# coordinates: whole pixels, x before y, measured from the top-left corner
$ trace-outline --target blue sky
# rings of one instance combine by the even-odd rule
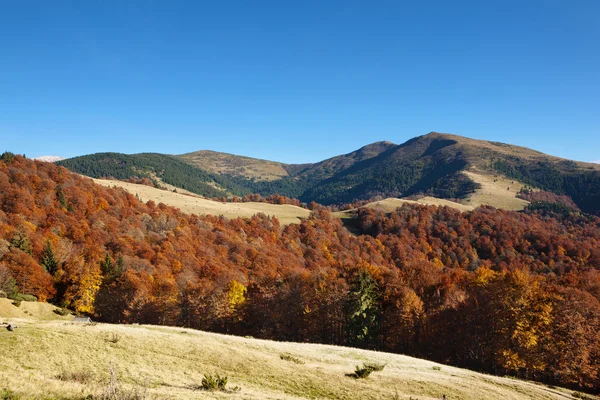
[[[102,151],[136,152],[151,151],[178,154],[203,148],[287,162],[310,162],[345,153],[380,139],[399,143],[432,130],[528,146],[554,155],[585,161],[600,160],[600,1],[510,0],[470,1],[229,1],[22,1],[0,2],[0,138],[5,149],[31,156],[50,155],[72,156]]]

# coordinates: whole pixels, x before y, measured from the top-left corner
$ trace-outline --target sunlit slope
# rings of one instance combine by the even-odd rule
[[[96,153],[57,162],[77,173],[97,178],[115,178],[121,180],[148,178],[210,198],[256,193],[265,196],[276,194],[298,199],[306,203],[315,202],[325,205],[346,204],[378,198],[405,198],[423,195],[450,200],[465,200],[481,186],[468,172],[491,176],[498,174],[532,187],[557,194],[570,196],[585,213],[600,214],[600,165],[563,159],[523,147],[497,142],[472,139],[455,135],[431,132],[398,145],[390,142],[375,142],[349,153],[340,155],[312,164],[288,164],[204,150],[177,156],[153,153],[127,154],[113,153]],[[466,203],[468,205],[501,203],[507,205],[500,207],[512,210],[522,209],[525,203],[508,200],[505,193],[498,202],[499,191],[486,189],[487,194]],[[509,192],[514,190],[506,185],[503,190]],[[306,159],[313,158],[307,152]]]
[[[517,197],[518,193],[525,185],[516,180],[507,178],[499,174],[493,174],[486,171],[482,171],[476,168],[472,168],[467,171],[463,171],[464,175],[478,184],[479,187],[473,192],[459,202],[429,196],[425,196],[417,199],[395,198],[389,198],[368,203],[362,207],[373,209],[384,212],[391,212],[405,204],[413,204],[430,205],[443,207],[444,206],[456,209],[463,212],[471,211],[480,206],[487,205],[502,209],[517,211],[522,210],[530,203]],[[337,216],[342,218],[351,214],[354,210],[349,210],[336,213]]]
[[[2,322],[2,318],[34,318],[38,320],[70,320],[74,317],[70,316],[72,315],[62,316],[54,312],[58,308],[50,304],[42,302],[30,302],[22,301],[18,307],[14,305],[14,301],[6,298],[0,298],[0,322]]]
[[[468,177],[479,185],[478,189],[460,202],[463,204],[475,208],[482,205],[489,205],[497,208],[516,211],[522,210],[530,203],[525,200],[517,198],[517,195],[525,185],[516,180],[507,178],[499,174],[492,174],[478,170],[473,168],[472,170],[462,172]]]
[[[210,172],[221,174],[226,174],[267,181],[278,179],[289,175],[285,164],[270,161],[206,150],[202,150],[177,156],[189,164]]]
[[[151,200],[157,203],[161,203],[178,208],[185,213],[217,215],[222,215],[228,218],[246,217],[250,217],[258,213],[263,213],[270,216],[275,216],[282,224],[297,223],[303,218],[309,217],[310,211],[303,208],[291,205],[277,205],[266,203],[255,202],[239,203],[224,203],[210,200],[195,196],[187,195],[159,189],[148,186],[113,180],[93,179],[94,183],[109,187],[115,186],[120,187],[137,196],[144,202]]]
[[[89,395],[99,396],[106,386],[111,365],[118,372],[119,384],[128,390],[146,390],[146,398],[159,399],[351,399],[415,399],[424,400],[441,399],[444,394],[449,399],[507,400],[518,399],[572,399],[570,392],[523,381],[485,375],[400,355],[323,345],[275,342],[215,334],[179,328],[95,324],[89,325],[55,321],[17,320],[19,327],[15,333],[0,330],[0,389],[8,389],[25,398],[83,398]],[[205,373],[229,376],[229,387],[240,387],[239,391],[230,393],[206,392],[197,389]],[[385,363],[385,369],[359,381],[345,375],[366,361]],[[299,364],[281,359],[282,354],[290,354],[304,364]]]

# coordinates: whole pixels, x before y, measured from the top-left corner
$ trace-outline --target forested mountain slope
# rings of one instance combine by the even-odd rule
[[[570,161],[551,156],[526,148],[495,142],[476,140],[448,134],[431,133],[413,139],[401,145],[385,142],[377,142],[350,153],[312,164],[291,165],[215,152],[203,151],[176,156],[148,153],[132,155],[113,153],[101,153],[65,160],[58,163],[76,172],[96,178],[111,177],[118,179],[144,178],[159,178],[164,182],[207,197],[238,196],[255,193],[265,196],[276,194],[298,199],[307,203],[314,201],[323,205],[342,204],[379,197],[405,197],[413,195],[426,195],[446,199],[463,199],[478,189],[479,185],[462,172],[475,169],[492,177],[499,174],[536,188],[571,197],[584,212],[600,214],[600,165]]]
[[[600,219],[558,204],[536,203],[523,213],[484,207],[465,213],[445,207],[407,205],[387,214],[367,209],[357,210],[354,235],[329,213],[319,209],[299,224],[281,227],[277,219],[259,215],[247,219],[189,215],[155,202],[142,203],[126,191],[100,186],[59,166],[4,154],[0,163],[0,290],[12,296],[26,293],[107,322],[164,324],[289,341],[308,341],[403,353],[496,374],[508,374],[592,391],[600,386]]]

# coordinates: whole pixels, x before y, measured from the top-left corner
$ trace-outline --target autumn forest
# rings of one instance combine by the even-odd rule
[[[446,207],[407,205],[388,214],[361,208],[348,222],[336,218],[324,207],[314,207],[310,217],[299,224],[281,226],[277,219],[260,214],[248,219],[190,215],[163,204],[144,203],[122,189],[104,188],[61,167],[5,153],[0,162],[0,294],[12,297],[29,295],[105,322],[161,324],[279,340],[335,344],[407,354],[498,375],[510,375],[592,392],[600,387],[600,218],[583,213],[575,207],[538,200],[521,213],[484,207],[465,213]]]

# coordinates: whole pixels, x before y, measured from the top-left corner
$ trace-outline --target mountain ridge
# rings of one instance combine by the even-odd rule
[[[307,203],[314,201],[325,205],[344,204],[378,198],[424,195],[445,199],[464,199],[480,187],[463,172],[475,169],[491,176],[502,175],[532,187],[571,197],[585,212],[600,213],[600,165],[564,159],[524,147],[498,142],[474,139],[446,133],[431,132],[400,144],[384,141],[368,144],[354,151],[314,163],[302,164],[290,164],[205,150],[175,156],[156,153],[144,153],[137,155],[121,155],[117,153],[98,153],[57,162],[75,172],[96,178],[109,177],[120,179],[148,176],[159,176],[164,182],[208,197],[241,196],[255,192],[264,196],[278,194],[299,199]],[[104,166],[99,165],[99,158],[104,160]]]

